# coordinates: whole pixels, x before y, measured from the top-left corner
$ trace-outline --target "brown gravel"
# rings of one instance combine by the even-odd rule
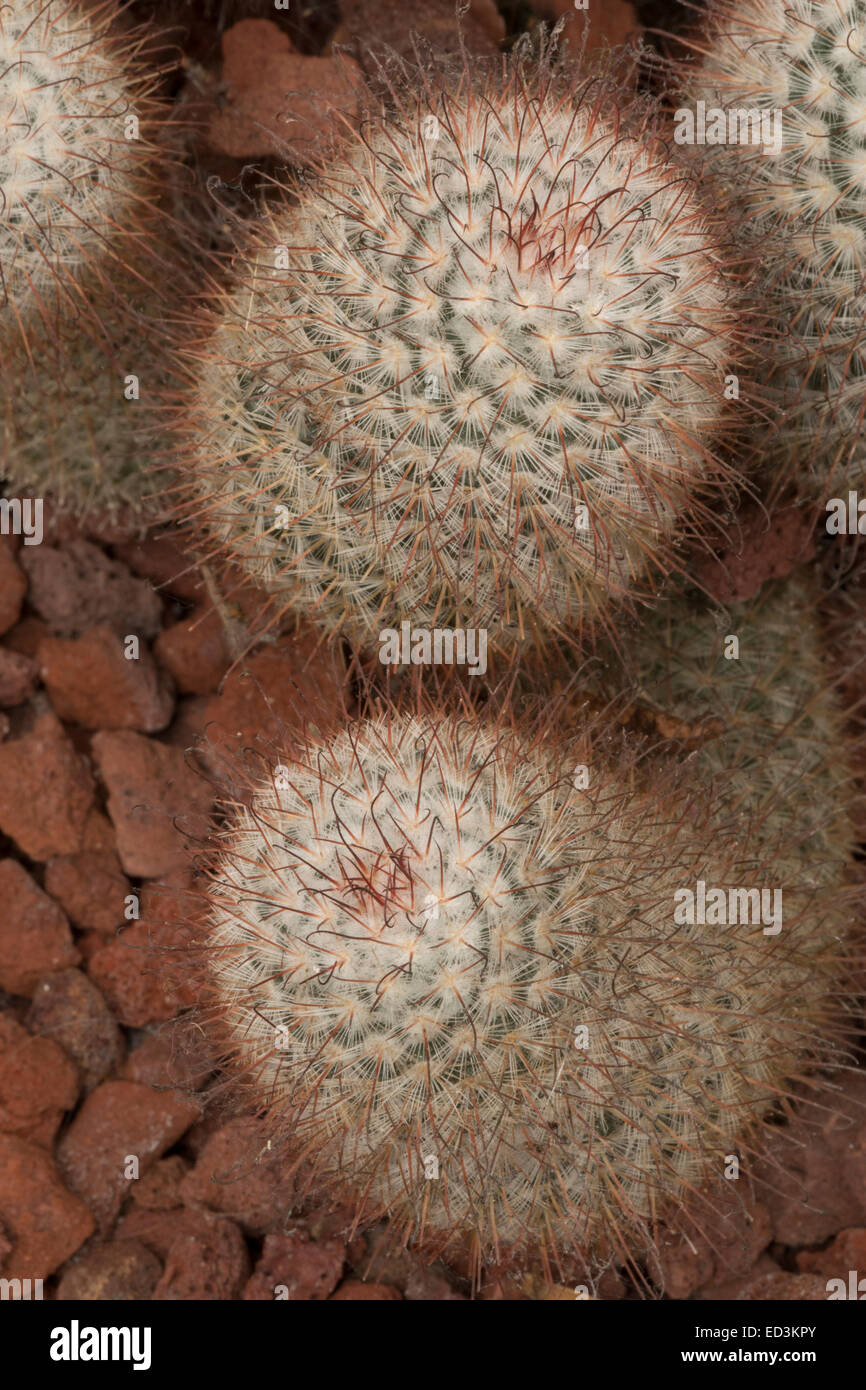
[[[66,1112],[75,1107],[79,1091],[78,1069],[58,1044],[43,1037],[33,1036],[9,1015],[3,1013],[0,1017],[0,1131],[13,1134],[31,1143],[50,1148]]]
[[[0,987],[12,994],[32,996],[42,976],[48,971],[59,970],[77,964],[79,957],[66,919],[61,909],[39,886],[17,860],[5,859],[0,861]]]
[[[7,1278],[47,1278],[76,1251],[93,1232],[95,1222],[87,1206],[64,1186],[53,1160],[43,1149],[11,1135],[0,1134],[0,1219],[12,1241],[12,1249],[3,1264],[3,1276]]]
[[[249,1275],[250,1257],[242,1233],[234,1223],[225,1219],[207,1218],[195,1233],[177,1236],[167,1252],[164,1273],[152,1296],[157,1300],[225,1300],[239,1297]]]
[[[332,144],[341,118],[351,120],[359,115],[363,80],[358,64],[346,57],[338,61],[329,56],[306,56],[296,52],[288,36],[270,20],[254,18],[241,20],[222,36],[223,64],[220,104],[210,118],[206,141],[215,152],[239,159],[273,156],[301,165],[321,155]]]
[[[97,545],[85,540],[74,540],[62,549],[43,546],[21,551],[20,562],[29,580],[29,602],[54,633],[64,635],[80,633],[104,622],[120,635],[135,634],[141,639],[152,639],[161,626],[162,601],[148,582],[132,575],[127,566],[109,557]]]
[[[314,1242],[297,1237],[276,1234],[265,1236],[262,1253],[252,1276],[245,1286],[242,1297],[248,1301],[268,1301],[273,1299],[315,1301],[327,1299],[338,1285],[345,1265],[346,1253],[343,1243],[337,1240]]]
[[[180,693],[206,695],[216,692],[232,661],[221,620],[213,608],[202,604],[186,618],[164,629],[154,644],[154,653],[157,660],[172,677]]]
[[[427,1267],[406,1250],[382,1247],[380,1228],[347,1238],[349,1212],[303,1199],[267,1145],[260,1121],[226,1116],[210,1046],[194,1011],[198,991],[189,951],[196,915],[189,864],[211,809],[215,789],[196,767],[226,789],[237,789],[236,760],[245,749],[258,750],[267,766],[308,720],[323,730],[341,724],[351,696],[341,649],[321,644],[311,628],[263,640],[236,664],[203,569],[177,529],[141,537],[135,515],[70,520],[47,502],[45,542],[37,547],[0,535],[0,1251],[2,1277],[47,1279],[47,1298],[109,1300],[462,1301],[468,1296],[466,1257]],[[196,162],[236,180],[308,158],[327,148],[338,107],[352,123],[383,55],[413,59],[417,45],[457,59],[461,49],[452,0],[342,0],[335,28],[293,12],[292,28],[222,7],[237,23],[227,30],[190,12],[192,26],[207,30],[206,63],[184,63],[181,98],[201,119],[191,144]],[[801,1301],[827,1299],[827,1280],[866,1270],[866,1077],[846,1072],[820,1099],[775,1131],[752,1197],[723,1192],[711,1211],[663,1232],[649,1274],[667,1298]],[[694,556],[694,573],[720,603],[742,599],[816,554],[807,514],[786,508],[771,519],[746,507],[717,561]],[[617,0],[577,12],[572,0],[529,0],[537,16],[567,19],[564,39],[575,65],[586,33],[591,48],[637,30],[633,5]],[[562,1271],[554,1288],[502,1266],[486,1269],[479,1298],[494,1301],[573,1297]],[[469,0],[462,31],[468,62],[500,53],[506,26],[493,0]],[[230,604],[250,632],[261,634],[260,595],[231,585]],[[610,1268],[598,1288],[599,1298],[618,1299],[634,1291],[626,1274]],[[138,639],[138,658],[123,656],[127,638]],[[200,760],[190,750],[202,735],[208,743]],[[130,898],[139,900],[139,920],[127,918]]]
[[[125,922],[126,901],[131,892],[131,882],[123,873],[116,855],[105,851],[88,851],[75,855],[54,857],[47,862],[45,873],[45,890],[60,903],[74,925],[79,928],[112,933]]]
[[[54,856],[75,853],[83,848],[88,815],[95,802],[95,784],[87,762],[77,751],[54,713],[45,713],[37,718],[31,730],[16,738],[10,737],[0,748],[0,830],[12,839],[23,853],[32,859],[44,861]]]
[[[423,7],[413,7],[410,12],[403,0],[340,0],[341,21],[330,38],[328,52],[345,52],[356,58],[367,73],[375,78],[377,71],[377,60],[395,54],[412,64],[417,53],[434,52],[439,59],[456,58],[465,50],[472,57],[491,57],[496,54],[505,35],[504,22],[492,0],[470,0],[460,31],[455,23],[455,7],[451,0],[425,0]]]
[[[162,1273],[162,1264],[154,1254],[138,1241],[114,1241],[94,1246],[64,1266],[55,1297],[60,1301],[129,1301],[150,1299]]]
[[[40,645],[38,656],[40,673],[55,711],[62,720],[73,722],[92,730],[132,729],[147,733],[159,731],[170,723],[174,709],[173,682],[156,664],[148,647],[136,639],[134,646],[107,624],[89,629],[78,638],[48,638]]]
[[[87,1097],[58,1144],[58,1166],[69,1189],[85,1201],[103,1234],[109,1232],[130,1192],[130,1184],[173,1145],[201,1113],[200,1102],[176,1092],[161,1092],[137,1083],[118,1080],[104,1082]]]
[[[9,708],[21,704],[30,698],[35,691],[39,677],[39,666],[30,658],[5,646],[0,646],[0,706]]]
[[[374,1283],[366,1283],[356,1280],[346,1280],[330,1297],[330,1301],[386,1301],[401,1300],[402,1296],[398,1289],[389,1285]]]
[[[140,920],[127,924],[115,938],[90,943],[87,959],[87,972],[109,1000],[118,1018],[128,1027],[137,1028],[174,1019],[179,1011],[197,1002],[196,976],[189,968],[189,952],[195,937],[194,918],[198,903],[191,891],[191,879],[185,869],[173,875],[149,882],[140,895]]]
[[[671,1298],[680,1299],[688,1297],[702,1287],[732,1279],[751,1270],[759,1256],[771,1242],[772,1234],[769,1212],[765,1206],[736,1192],[723,1190],[713,1194],[711,1205],[701,1204],[690,1220],[686,1211],[679,1214],[680,1233],[662,1231],[657,1239],[658,1253],[651,1262],[651,1273],[660,1290]]]
[[[268,1135],[266,1126],[253,1119],[234,1119],[217,1129],[206,1142],[182,1187],[182,1197],[185,1204],[204,1207],[235,1219],[246,1233],[253,1236],[281,1231],[289,1216],[294,1198],[294,1183],[282,1175],[282,1160],[266,1150]]]
[[[0,543],[0,634],[4,634],[16,624],[19,618],[24,597],[27,591],[27,580],[15,557],[13,550],[10,545]]]
[[[189,767],[182,751],[131,731],[103,732],[95,734],[92,743],[93,755],[108,792],[108,812],[116,831],[119,857],[125,872],[132,876],[160,877],[185,866],[187,860],[187,835],[203,834],[213,795],[208,784]]]
[[[211,699],[204,713],[205,761],[212,774],[232,782],[232,772],[247,750],[257,751],[269,766],[274,766],[279,748],[310,719],[323,731],[340,726],[346,706],[346,668],[340,651],[332,645],[323,645],[319,636],[308,628],[280,638],[274,645],[260,647],[228,675],[219,694]]]
[[[84,1090],[88,1092],[115,1073],[122,1064],[126,1049],[124,1036],[104,997],[88,977],[79,970],[65,969],[51,973],[40,979],[33,994],[26,1022],[33,1033],[57,1042],[77,1065]]]
[[[816,553],[814,535],[815,513],[808,508],[787,507],[770,516],[762,509],[749,506],[730,527],[728,545],[720,545],[718,555],[711,557],[697,553],[689,567],[696,583],[720,604],[736,603],[755,597],[766,582],[783,578],[803,563],[814,560]]]

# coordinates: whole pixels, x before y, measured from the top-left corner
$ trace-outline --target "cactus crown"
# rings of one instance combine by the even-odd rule
[[[714,152],[738,199],[744,198],[744,223],[757,239],[784,336],[777,378],[788,403],[796,406],[800,430],[786,433],[802,456],[805,439],[825,460],[838,445],[850,450],[862,428],[866,374],[866,45],[866,4],[857,0],[739,0],[735,7],[721,4],[713,14],[701,60],[687,78],[692,95],[728,108],[759,108],[779,112],[783,142],[779,156],[738,146],[719,146]]]
[[[703,879],[715,885],[773,881],[772,869],[749,853],[747,870],[700,809],[708,794],[659,797],[660,782],[640,793],[628,768],[606,770],[599,759],[573,782],[573,749],[553,754],[538,741],[489,721],[426,716],[364,722],[293,757],[236,812],[211,871],[208,952],[226,1047],[254,1102],[313,1164],[320,1180],[361,1192],[363,1213],[389,1211],[403,1230],[434,1246],[474,1231],[485,1248],[547,1246],[588,1255],[610,1240],[620,1250],[647,1242],[646,1219],[721,1164],[731,1138],[766,1110],[811,1038],[810,1020],[827,984],[820,942],[805,943],[793,900],[788,906],[786,936],[772,945],[757,926],[672,925],[675,891]]]
[[[108,37],[108,15],[97,8],[90,12],[59,0],[18,0],[0,12],[0,180],[4,197],[0,213],[0,274],[2,278],[3,318],[8,326],[50,295],[69,291],[72,282],[116,241],[133,235],[143,197],[142,174],[152,152],[146,138],[128,138],[127,119],[151,108],[145,82],[131,75],[130,59],[136,45]]]
[[[658,580],[663,542],[690,499],[723,476],[710,445],[723,420],[724,369],[738,332],[733,293],[716,257],[718,230],[698,205],[691,177],[671,163],[646,111],[628,114],[603,79],[566,94],[549,78],[527,85],[517,67],[509,75],[423,92],[355,137],[266,224],[198,366],[198,386],[190,415],[194,506],[226,547],[289,605],[313,607],[325,624],[368,640],[385,615],[489,623],[494,631],[522,632],[524,624],[579,625],[613,594],[626,595],[648,569]]]

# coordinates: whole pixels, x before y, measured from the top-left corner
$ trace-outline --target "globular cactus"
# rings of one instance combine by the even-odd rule
[[[671,779],[589,732],[573,745],[493,713],[446,715],[429,710],[370,719],[286,753],[223,827],[209,870],[207,952],[216,1028],[232,1075],[253,1107],[267,1116],[272,1140],[331,1193],[355,1193],[359,1220],[388,1214],[399,1236],[433,1252],[470,1241],[481,1257],[502,1251],[622,1260],[651,1248],[654,1223],[693,1186],[721,1176],[726,1154],[753,1129],[808,1059],[824,1055],[819,1039],[837,964],[832,935],[808,888],[786,883],[784,930],[769,937],[758,924],[677,924],[676,893],[701,881],[722,887],[778,883],[771,855],[756,856],[748,816],[741,816],[739,845],[713,821],[713,782]]]
[[[0,11],[0,182],[4,193],[0,210],[0,329],[7,353],[22,335],[26,343],[28,319],[36,313],[50,324],[58,307],[66,314],[87,312],[86,281],[123,262],[128,268],[141,241],[153,186],[154,145],[148,138],[148,121],[153,120],[152,78],[143,77],[134,64],[140,40],[119,40],[109,32],[114,6],[85,7],[62,0],[17,0]]]
[[[830,477],[857,479],[864,463],[862,436],[866,399],[866,4],[859,0],[720,0],[711,12],[696,61],[686,67],[686,93],[692,104],[703,100],[708,112],[761,112],[779,123],[781,150],[734,142],[716,144],[707,149],[728,193],[732,214],[740,217],[743,239],[753,239],[762,259],[763,290],[776,318],[775,363],[768,354],[770,381],[786,414],[771,460],[781,484],[819,493]]]
[[[516,61],[508,70],[435,82],[432,78],[345,138],[338,153],[270,213],[237,269],[236,282],[210,317],[211,337],[190,350],[196,377],[184,423],[189,484],[184,513],[201,519],[213,550],[242,564],[271,595],[273,608],[313,612],[324,626],[368,643],[384,623],[484,625],[506,646],[533,631],[584,629],[615,600],[654,590],[674,565],[671,536],[696,530],[730,475],[717,447],[729,424],[726,375],[742,366],[748,337],[734,273],[721,255],[724,229],[700,201],[694,180],[659,137],[652,110],[632,104],[601,74],[570,90],[544,64],[531,76]]]
[[[170,338],[157,323],[162,306],[151,297],[135,306],[131,295],[120,316],[104,328],[85,331],[70,324],[57,337],[33,323],[27,331],[32,357],[26,361],[7,360],[0,375],[0,473],[9,492],[50,498],[55,511],[80,518],[122,514],[145,528],[159,517],[158,493],[165,485],[165,460],[169,445],[165,411],[175,379],[171,373]]]
[[[681,739],[691,761],[720,787],[720,810],[731,823],[747,816],[766,854],[770,849],[779,870],[826,890],[826,913],[838,916],[840,935],[847,934],[854,910],[845,886],[854,884],[855,822],[861,797],[855,780],[855,751],[844,703],[834,686],[819,626],[820,588],[813,578],[801,574],[765,585],[758,597],[714,612],[702,607],[693,595],[679,595],[658,605],[629,642],[636,700],[660,715],[659,729]]]

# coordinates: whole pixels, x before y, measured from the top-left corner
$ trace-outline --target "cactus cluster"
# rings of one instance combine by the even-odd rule
[[[137,42],[112,38],[114,9],[25,0],[0,9],[1,471],[14,489],[51,493],[64,511],[141,509],[156,460],[177,475],[160,500],[242,584],[253,578],[278,630],[300,614],[361,650],[393,626],[486,628],[512,683],[510,704],[493,683],[458,702],[456,682],[360,707],[341,730],[300,734],[221,811],[206,855],[204,955],[210,1018],[230,1078],[310,1185],[353,1197],[357,1222],[388,1217],[402,1239],[423,1248],[625,1261],[651,1250],[658,1222],[714,1179],[806,1072],[843,1055],[845,970],[857,904],[855,806],[842,710],[824,670],[814,588],[799,578],[719,615],[694,591],[659,595],[742,481],[733,462],[762,388],[729,392],[761,343],[756,301],[769,304],[770,413],[785,424],[775,441],[823,472],[855,460],[864,396],[866,65],[862,0],[751,0],[714,9],[686,81],[695,100],[782,112],[781,151],[717,145],[707,167],[677,146],[660,105],[623,93],[610,66],[569,81],[546,50],[476,71],[426,72],[386,93],[315,168],[271,189],[266,209],[225,277],[213,258],[207,307],[174,307],[204,276],[153,193],[153,145],[126,124],[150,111],[150,89],[132,62]],[[565,660],[581,699],[534,711],[513,658],[529,638]],[[679,916],[677,902],[699,887],[748,906],[745,916]],[[610,659],[574,673],[576,642],[612,628]],[[784,900],[784,922],[752,915],[752,894]],[[159,396],[173,400],[171,449],[160,435]],[[206,580],[218,608],[219,574]]]
[[[631,1254],[650,1245],[650,1222],[679,1201],[687,1187],[721,1173],[724,1156],[767,1110],[811,1051],[833,967],[828,928],[800,883],[786,884],[785,937],[773,940],[757,924],[672,926],[677,892],[702,880],[720,887],[781,882],[769,851],[756,855],[746,814],[735,836],[706,811],[713,783],[692,779],[676,788],[659,769],[643,772],[585,736],[579,745],[541,739],[488,716],[458,718],[428,711],[422,716],[385,715],[286,755],[278,776],[261,781],[225,830],[211,874],[208,946],[216,1005],[232,1069],[269,1120],[274,1140],[290,1138],[321,1180],[361,1193],[360,1210],[370,1217],[388,1212],[404,1236],[434,1249],[472,1238],[485,1253],[539,1249],[599,1258],[602,1251]]]
[[[778,323],[770,376],[785,414],[777,450],[785,481],[819,491],[834,468],[840,478],[856,479],[864,461],[862,437],[866,397],[866,5],[860,0],[722,0],[711,12],[697,60],[686,71],[689,97],[728,111],[754,108],[777,115],[781,123],[781,152],[728,143],[713,145],[711,154],[742,224],[743,237],[752,237],[760,250],[766,295]]]
[[[340,152],[267,216],[211,323],[212,335],[194,354],[198,377],[187,418],[190,511],[203,522],[214,550],[239,562],[272,596],[275,609],[299,609],[363,644],[390,622],[481,624],[508,640],[539,628],[585,629],[612,599],[655,588],[673,565],[668,542],[677,531],[693,531],[727,476],[717,448],[727,424],[726,372],[745,352],[735,275],[722,263],[721,228],[657,132],[654,116],[598,77],[570,90],[549,76],[530,77],[516,62],[509,71],[423,91],[344,139]]]

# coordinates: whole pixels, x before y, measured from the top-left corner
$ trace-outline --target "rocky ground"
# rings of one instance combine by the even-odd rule
[[[423,1264],[408,1254],[387,1252],[378,1229],[345,1239],[345,1215],[301,1200],[278,1159],[259,1160],[261,1126],[227,1109],[195,1012],[193,974],[185,969],[193,931],[195,851],[217,795],[231,790],[232,752],[272,737],[306,703],[338,716],[352,706],[352,686],[338,656],[324,655],[312,631],[288,632],[261,642],[238,664],[208,576],[174,539],[155,531],[142,541],[121,525],[80,527],[50,517],[43,545],[0,535],[0,1274],[44,1280],[46,1296],[61,1299],[273,1299],[279,1287],[292,1299],[441,1300],[473,1297],[466,1268]],[[663,1240],[647,1286],[610,1270],[596,1290],[601,1298],[635,1298],[652,1289],[673,1298],[826,1299],[826,1279],[866,1270],[866,1075],[851,1071],[778,1131],[754,1191],[689,1232]],[[375,43],[405,47],[407,6],[394,0],[342,0],[283,11],[229,0],[138,2],[133,16],[170,24],[184,57],[168,79],[179,103],[199,121],[198,156],[207,172],[238,181],[252,165],[287,159],[281,92],[307,88],[353,107],[352,79],[371,72]],[[490,53],[540,17],[568,11],[572,28],[582,22],[569,5],[472,0],[464,23],[468,47]],[[805,553],[795,517],[770,548],[761,535],[746,562],[705,578],[733,598]],[[491,1269],[476,1295],[483,1299],[574,1298],[571,1287]],[[439,51],[455,44],[451,0],[413,5],[413,21]],[[595,33],[619,39],[638,24],[634,6],[608,0]],[[288,139],[295,163],[318,138],[319,104],[311,98],[302,132]],[[678,15],[659,2],[638,7],[644,22],[672,28]]]

